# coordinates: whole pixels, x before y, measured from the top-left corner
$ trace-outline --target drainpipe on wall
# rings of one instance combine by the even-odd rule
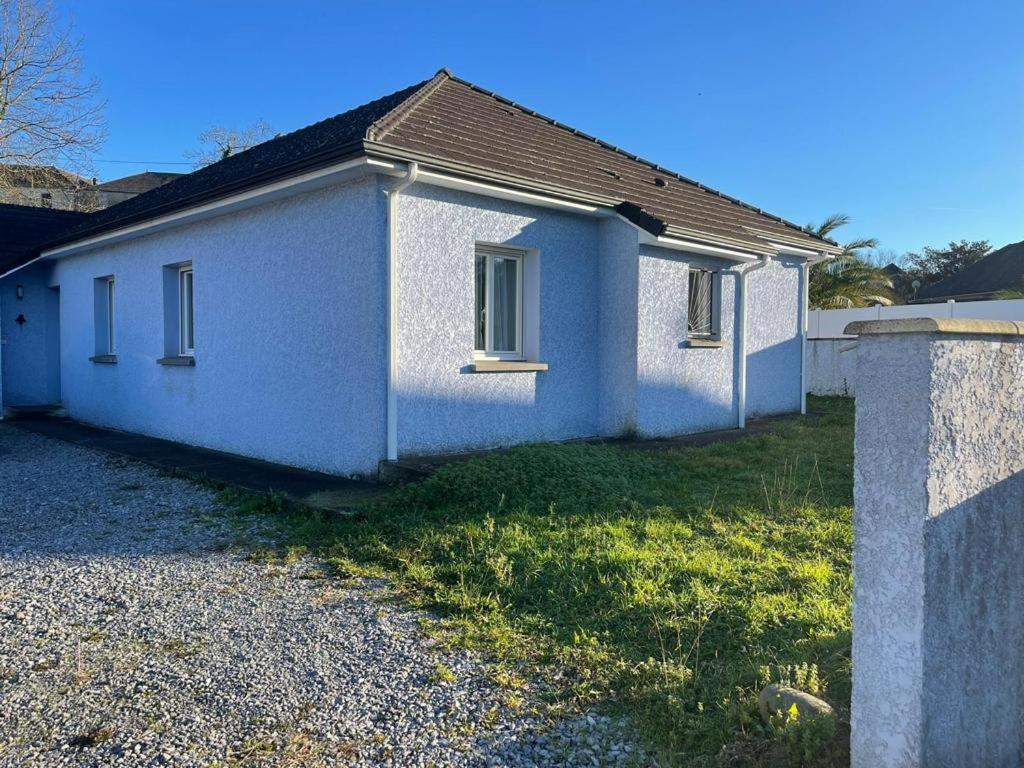
[[[810,264],[807,260],[800,265],[801,295],[800,312],[801,318],[800,322],[801,336],[801,365],[800,370],[801,404],[800,411],[801,415],[806,415],[807,411],[806,360],[809,310],[809,272]]]
[[[397,254],[397,204],[400,193],[416,181],[418,174],[418,163],[410,162],[407,167],[406,175],[390,185],[385,186],[384,191],[387,198],[387,238],[388,300],[388,361],[386,414],[387,428],[387,461],[395,461],[398,457],[398,421],[397,404],[398,350],[397,325],[398,321]]]
[[[738,348],[739,352],[738,367],[738,420],[737,427],[744,430],[746,421],[746,380],[747,358],[747,287],[746,280],[749,274],[765,267],[770,260],[770,256],[763,256],[757,264],[738,271],[739,315],[739,329]]]

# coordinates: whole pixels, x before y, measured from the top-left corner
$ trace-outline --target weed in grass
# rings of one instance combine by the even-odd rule
[[[250,738],[245,741],[236,749],[229,752],[228,761],[229,765],[242,765],[248,762],[255,762],[273,755],[276,750],[274,742],[265,738]]]
[[[453,683],[456,679],[455,673],[445,664],[439,662],[435,664],[429,679],[435,684],[444,683]]]
[[[524,690],[528,685],[527,680],[521,675],[515,671],[505,666],[499,665],[493,665],[488,672],[488,678],[495,684],[502,688],[514,691]]]
[[[271,565],[280,562],[281,558],[278,552],[270,548],[262,547],[250,550],[246,555],[246,559],[251,562]]]
[[[501,714],[497,706],[490,708],[483,713],[480,719],[480,724],[484,729],[491,730],[497,725],[500,720]]]
[[[86,685],[91,680],[92,676],[86,669],[82,657],[82,644],[80,641],[76,647],[75,671],[72,674],[72,679],[75,685],[79,687]]]
[[[523,710],[526,705],[526,701],[523,696],[512,692],[505,692],[502,697],[502,702],[511,712],[518,712]]]
[[[92,748],[112,740],[115,731],[110,727],[102,726],[93,729],[85,733],[72,737],[68,742],[70,746],[80,749]]]
[[[196,655],[199,650],[199,645],[195,643],[187,643],[183,640],[179,639],[169,639],[161,643],[159,648],[170,656],[177,659],[187,659]]]
[[[310,602],[313,607],[320,607],[343,600],[345,597],[345,592],[335,589],[326,589],[313,597]]]

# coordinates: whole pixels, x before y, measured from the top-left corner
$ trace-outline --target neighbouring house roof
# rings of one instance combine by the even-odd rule
[[[91,185],[90,181],[78,175],[53,166],[40,166],[21,164],[0,164],[0,179],[6,185],[14,187],[72,190]]]
[[[181,173],[144,171],[140,173],[112,180],[98,184],[96,188],[102,192],[123,193],[137,195],[145,193],[185,175]]]
[[[22,265],[32,258],[33,251],[39,243],[54,239],[67,230],[82,222],[89,214],[55,209],[8,204],[0,204],[0,275],[18,266]]]
[[[1024,291],[1024,241],[1008,245],[989,254],[960,272],[931,285],[923,287],[917,292],[916,301],[928,300],[933,301],[953,298],[962,299],[980,299],[997,298],[1002,291]]]
[[[836,245],[784,220],[541,115],[441,70],[433,78],[291,133],[273,139],[98,212],[45,247],[66,244],[361,155],[398,158],[472,178],[483,178],[528,189],[540,188],[558,195],[616,208],[626,218],[651,234],[689,236],[758,253],[776,253],[773,241],[815,250],[829,250]]]

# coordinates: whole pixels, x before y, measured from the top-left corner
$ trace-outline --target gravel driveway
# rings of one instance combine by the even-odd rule
[[[432,647],[419,627],[423,618],[382,599],[383,585],[332,583],[309,560],[285,566],[252,562],[225,547],[234,537],[209,490],[141,465],[0,425],[0,766],[308,766],[645,765],[650,762],[628,740],[622,723],[592,714],[551,726],[542,723],[526,690],[521,705],[510,709],[510,691],[490,683],[482,660]]]

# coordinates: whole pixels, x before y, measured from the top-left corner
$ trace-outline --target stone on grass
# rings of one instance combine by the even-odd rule
[[[790,687],[777,684],[769,684],[760,693],[758,703],[759,709],[763,719],[768,722],[772,716],[788,713],[795,704],[800,719],[805,721],[821,717],[834,717],[834,710],[827,702],[810,694]]]

